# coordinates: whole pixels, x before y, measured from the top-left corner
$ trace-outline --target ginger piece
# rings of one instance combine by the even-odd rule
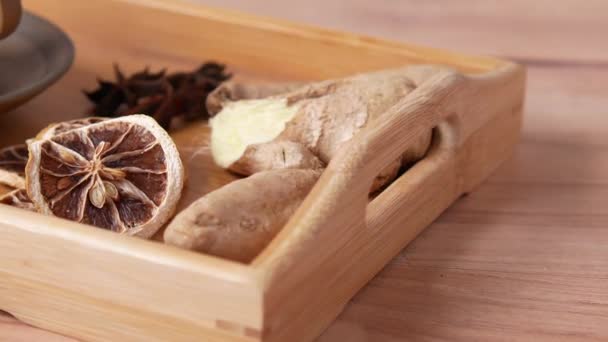
[[[206,107],[210,116],[213,116],[222,110],[227,103],[240,100],[260,99],[275,95],[281,94],[296,90],[306,84],[295,82],[240,82],[232,80],[223,83],[217,88],[209,94],[206,100]]]
[[[406,68],[357,75],[349,78],[319,82],[305,85],[293,91],[261,99],[252,99],[233,102],[224,102],[222,110],[209,121],[212,128],[211,141],[212,154],[216,163],[222,167],[243,175],[249,175],[257,171],[279,168],[303,168],[319,164],[326,165],[342,146],[348,142],[371,121],[381,119],[383,113],[417,87],[408,76]],[[404,160],[396,160],[385,169],[374,183],[371,190],[373,192],[394,179],[403,163],[410,163],[422,158],[430,144],[431,131],[419,138],[417,143],[404,153]],[[274,143],[290,147],[282,152]],[[292,162],[288,163],[282,162],[287,153]],[[272,153],[260,152],[272,149]]]
[[[164,242],[180,247],[242,262],[249,262],[267,245],[287,222],[300,205],[320,176],[321,170],[280,169],[256,173],[249,177],[235,181],[202,197],[176,216],[164,232]]]
[[[284,140],[274,142],[259,144],[250,147],[240,159],[232,165],[231,169],[237,173],[242,174],[249,175],[264,171],[276,169],[322,169],[325,165],[309,150],[299,143]]]
[[[269,89],[257,92],[252,88],[221,87],[208,100],[208,104],[221,109],[211,120],[211,151],[215,162],[222,167],[249,177],[231,183],[205,196],[177,215],[164,233],[165,243],[238,261],[249,262],[261,252],[287,222],[303,201],[316,182],[323,169],[340,150],[346,144],[362,129],[373,120],[381,120],[384,113],[401,102],[417,86],[408,76],[407,68],[359,75],[341,80],[332,80],[305,85],[293,91],[263,98],[257,98]],[[370,193],[376,192],[396,178],[402,166],[416,162],[424,156],[431,143],[432,133],[431,129],[420,136],[412,146],[380,172],[371,186]],[[281,91],[286,88],[277,86],[271,91]],[[228,101],[235,98],[242,99],[234,102]]]

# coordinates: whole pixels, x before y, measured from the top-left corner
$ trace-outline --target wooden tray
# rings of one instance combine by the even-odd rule
[[[406,105],[393,109],[386,120],[368,127],[354,138],[342,155],[332,161],[307,200],[269,247],[250,266],[178,249],[155,242],[128,237],[0,205],[0,308],[31,324],[83,339],[113,341],[137,340],[268,341],[304,341],[313,339],[337,316],[349,299],[406,245],[456,199],[479,184],[509,155],[519,137],[526,72],[518,65],[490,58],[468,56],[311,28],[165,0],[131,1],[26,0],[25,7],[50,19],[68,32],[78,48],[75,66],[61,82],[27,106],[0,118],[1,145],[23,141],[49,122],[77,117],[88,105],[78,90],[93,86],[96,75],[110,75],[112,60],[131,70],[147,65],[177,69],[192,68],[202,60],[215,59],[229,64],[240,77],[273,79],[310,80],[343,76],[357,72],[413,64],[443,64],[460,71],[418,72],[420,85]],[[204,123],[195,124],[173,134],[188,168],[192,191],[185,194],[182,207],[200,195],[232,180],[232,176],[215,168],[199,147],[208,138]],[[437,127],[431,153],[370,202],[366,193],[375,175],[406,148],[417,132]]]

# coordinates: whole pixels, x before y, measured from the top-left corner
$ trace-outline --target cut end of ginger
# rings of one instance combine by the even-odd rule
[[[250,145],[259,144],[271,141],[281,134],[285,128],[286,123],[293,119],[297,112],[297,105],[287,106],[287,99],[257,99],[255,100],[245,100],[229,103],[214,117],[209,121],[212,129],[211,138],[211,152],[216,163],[223,168],[227,168],[240,159]]]

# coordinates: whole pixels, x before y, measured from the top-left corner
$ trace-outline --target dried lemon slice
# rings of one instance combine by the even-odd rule
[[[13,188],[25,188],[25,183],[24,177],[25,168],[28,158],[28,150],[26,145],[14,145],[1,149],[0,150],[0,184]]]
[[[152,118],[144,115],[133,115],[104,121],[68,131],[50,138],[33,141],[29,146],[30,157],[26,170],[26,184],[29,197],[40,212],[131,235],[150,238],[173,214],[183,186],[183,167],[176,147],[170,137]]]
[[[29,198],[25,189],[18,189],[10,192],[0,197],[0,204],[4,204],[32,211],[35,211],[35,207]]]
[[[28,159],[28,147],[24,144],[20,144],[0,149],[0,194],[5,194],[15,189],[25,189],[25,178],[24,180],[25,169]],[[78,128],[105,120],[105,118],[95,117],[74,120],[52,124],[43,130],[38,134],[36,139],[41,138],[49,138],[53,136],[73,129]],[[27,141],[28,145],[32,140]]]
[[[36,139],[48,139],[58,134],[62,134],[71,130],[76,129],[107,120],[107,118],[99,117],[89,117],[85,118],[77,119],[63,122],[55,123],[51,124],[45,128],[36,135]]]

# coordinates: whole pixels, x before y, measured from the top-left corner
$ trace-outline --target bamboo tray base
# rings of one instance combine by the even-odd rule
[[[31,0],[25,6],[59,24],[74,40],[77,50],[76,64],[66,77],[39,98],[16,111],[0,117],[3,133],[0,144],[19,143],[50,122],[78,117],[88,106],[79,89],[92,87],[96,76],[109,76],[114,60],[130,72],[147,65],[175,70],[194,68],[201,60],[214,59],[229,64],[238,76],[254,79],[311,80],[338,77],[358,72],[412,64],[443,64],[461,73],[440,73],[428,79],[416,100],[393,111],[387,121],[368,129],[349,146],[348,153],[333,161],[307,200],[271,245],[250,266],[180,250],[152,241],[139,240],[8,207],[0,207],[0,249],[4,257],[0,263],[0,308],[31,324],[86,340],[107,340],[304,341],[313,339],[334,319],[351,297],[409,242],[455,200],[482,182],[509,154],[519,137],[525,74],[520,66],[491,58],[473,57],[299,26],[163,0],[139,1],[108,0],[95,2]],[[173,136],[188,167],[191,193],[184,193],[182,208],[195,198],[234,179],[216,168],[199,145],[208,138],[201,122],[174,132]],[[437,127],[432,152],[369,203],[365,192],[378,171],[404,149],[417,131]]]

